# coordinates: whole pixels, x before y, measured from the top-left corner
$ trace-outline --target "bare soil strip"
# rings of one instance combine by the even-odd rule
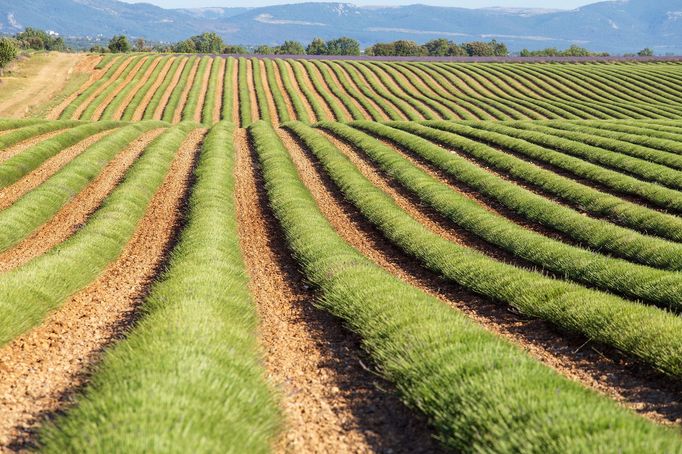
[[[109,105],[118,95],[122,90],[128,86],[137,75],[141,68],[145,63],[147,59],[152,57],[148,57],[146,58],[141,58],[139,61],[122,82],[98,105],[93,114],[92,119],[94,121],[100,120],[105,110]]]
[[[322,108],[328,120],[337,121],[340,119],[337,119],[327,102],[324,98],[320,96],[313,84],[309,74],[306,68],[299,62],[291,62],[299,67],[303,82],[309,91],[316,99],[318,103]]]
[[[65,132],[63,129],[58,130],[35,136],[17,143],[9,147],[0,150],[0,163],[15,156],[40,143]]]
[[[119,66],[111,77],[107,80],[99,87],[77,108],[72,116],[73,119],[80,119],[83,113],[94,100],[103,92],[112,85],[118,82],[120,76],[131,63],[132,65],[132,60],[121,56],[126,60]]]
[[[74,145],[65,149],[45,162],[34,170],[15,183],[0,190],[0,210],[6,209],[24,195],[44,182],[72,160],[83,152],[89,147],[114,131],[104,131],[97,134],[93,135]]]
[[[384,67],[379,67],[378,69],[383,72],[389,82],[394,86],[396,90],[409,98],[412,98],[414,103],[417,104],[428,111],[436,118],[442,118],[442,115],[427,104],[418,99],[411,97],[415,94],[420,94],[420,92],[410,81],[405,75],[393,68],[388,70]],[[421,111],[408,102],[418,113],[421,116],[425,118]],[[438,97],[433,100],[438,102]],[[449,111],[446,106],[441,106]],[[407,91],[402,87],[406,87]]]
[[[365,120],[372,120],[372,115],[365,109],[363,105],[358,102],[356,98],[349,93],[341,83],[335,72],[324,62],[320,62],[326,65],[327,72],[329,75],[332,81],[338,89],[345,93],[347,97],[363,115]],[[344,107],[348,112],[349,118],[353,118],[348,109]],[[377,110],[381,112],[381,108]],[[384,116],[384,120],[388,118]],[[320,71],[318,68],[318,72]]]
[[[276,83],[278,88],[284,99],[288,114],[290,119],[293,120],[297,118],[293,105],[291,101],[289,93],[285,90],[281,75],[279,71],[278,65],[273,61],[272,67],[275,78]]]
[[[212,114],[214,122],[220,122],[222,114],[224,85],[226,69],[227,62],[227,58],[220,58],[217,63],[221,65],[220,68],[218,78],[216,86],[216,92],[215,101]]]
[[[318,121],[322,119],[317,119],[314,111],[308,100],[303,93],[296,78],[290,63],[289,61],[283,60],[281,61],[283,62],[294,90],[291,96],[297,96],[300,100],[305,109],[308,114],[308,117],[314,121]],[[307,122],[307,119],[297,118],[299,117],[295,116],[291,118],[296,118],[301,121]]]
[[[595,343],[581,336],[559,331],[551,325],[541,320],[527,318],[503,303],[491,301],[473,294],[425,269],[416,260],[405,254],[386,239],[348,202],[324,173],[310,152],[288,143],[298,165],[306,171],[301,172],[307,186],[312,189],[318,204],[337,231],[351,244],[379,265],[405,281],[438,298],[446,304],[463,312],[485,328],[507,339],[561,374],[617,401],[626,407],[656,422],[668,425],[680,425],[682,421],[682,385],[609,347]],[[387,185],[379,184],[380,189],[389,192]]]
[[[311,70],[315,75],[320,84],[319,90],[325,90],[336,102],[339,107],[344,113],[348,119],[353,119],[353,115],[343,102],[329,87],[320,70],[314,63],[310,62],[310,66]],[[340,89],[342,89],[339,83],[335,85]]]
[[[270,122],[274,125],[279,125],[281,122],[279,118],[277,108],[274,102],[273,96],[270,88],[264,61],[261,59],[257,59],[260,69],[261,79],[269,110],[270,114]]]
[[[182,58],[181,62],[173,76],[171,82],[162,96],[156,109],[153,115],[153,120],[161,120],[163,116],[165,110],[169,99],[180,81],[183,72],[185,67],[188,63],[189,59],[185,57],[176,57],[178,58]]]
[[[183,90],[180,96],[180,101],[178,105],[174,114],[172,123],[178,123],[182,121],[182,114],[188,99],[189,93],[196,82],[196,77],[201,58],[197,58],[189,74],[187,79]]]
[[[21,450],[30,446],[35,428],[53,413],[72,404],[77,393],[85,384],[94,364],[98,362],[105,348],[123,336],[133,320],[148,287],[160,270],[177,232],[187,194],[192,169],[205,131],[195,131],[182,146],[164,182],[152,200],[147,212],[120,257],[92,284],[72,297],[59,309],[50,315],[42,325],[19,338],[0,350],[0,367],[2,378],[0,382],[0,408],[4,417],[0,421],[0,446],[13,450]]]
[[[47,119],[53,120],[58,119],[62,112],[86,90],[103,77],[103,76],[110,68],[114,61],[110,61],[106,66],[101,69],[94,69],[97,64],[101,61],[102,57],[98,56],[87,56],[76,67],[76,71],[81,72],[86,72],[90,73],[89,79],[77,90],[58,105],[47,115]]]
[[[114,113],[112,119],[116,120],[120,120],[128,106],[135,96],[148,80],[151,76],[154,71],[162,61],[162,57],[156,57],[152,63],[148,68],[143,75],[138,81],[135,87],[128,94]]]
[[[365,96],[351,76],[347,68],[337,62],[329,62],[328,65],[335,64],[344,75],[346,79],[351,86],[359,95],[364,97],[375,109],[377,111],[383,116],[383,120],[390,120],[388,113],[380,106],[374,101],[373,97],[369,97]],[[375,93],[375,96],[379,97],[378,96],[375,91],[369,84],[364,77],[360,72],[356,70],[360,79],[360,81],[364,81],[367,89]],[[395,108],[396,112],[404,118],[404,116],[399,109]]]
[[[232,113],[232,117],[231,121],[236,125],[241,125],[240,111],[239,88],[239,64],[238,59],[235,59],[233,63],[232,74],[232,100],[233,104]]]
[[[67,239],[83,226],[112,190],[120,183],[128,169],[152,141],[162,133],[165,129],[158,129],[144,134],[133,142],[105,167],[99,176],[95,179],[82,191],[78,194],[46,223],[17,245],[5,251],[0,253],[0,273],[5,272],[22,265],[41,255]]]
[[[268,207],[262,180],[257,173],[256,157],[250,152],[243,129],[238,136],[237,202],[240,234],[245,261],[251,279],[250,288],[261,318],[260,337],[266,356],[266,366],[272,379],[282,389],[282,403],[289,425],[275,451],[282,452],[427,452],[434,444],[429,438],[426,430],[416,430],[424,426],[390,393],[379,389],[391,389],[388,384],[364,368],[361,361],[368,362],[359,349],[359,340],[342,328],[338,320],[313,306],[314,294],[306,285],[287,249],[285,239]]]
[[[141,121],[152,98],[153,98],[157,91],[168,75],[170,69],[175,61],[176,57],[170,57],[156,79],[146,92],[143,98],[133,114],[132,121]]]
[[[198,123],[202,123],[202,117],[204,102],[207,94],[212,68],[216,62],[219,57],[215,57],[210,59],[210,60],[206,67],[196,107],[194,114],[194,121]]]
[[[246,59],[246,75],[247,87],[249,92],[251,108],[251,118],[253,122],[257,121],[262,118],[262,113],[260,111],[258,101],[255,90],[253,75],[252,59]]]

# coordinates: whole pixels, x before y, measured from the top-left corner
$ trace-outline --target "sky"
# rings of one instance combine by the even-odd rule
[[[418,3],[441,6],[464,7],[469,8],[499,6],[506,7],[530,7],[560,9],[571,9],[600,0],[491,0],[366,0],[336,0],[362,5],[405,5]],[[206,7],[211,6],[231,7],[242,6],[265,6],[277,4],[302,3],[304,0],[179,0],[144,0],[145,3],[151,3],[166,8]],[[137,3],[141,0],[123,0],[129,3]],[[321,1],[319,0],[306,0],[310,1]]]

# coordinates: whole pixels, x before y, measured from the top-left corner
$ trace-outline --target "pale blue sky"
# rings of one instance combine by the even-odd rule
[[[571,9],[600,0],[483,0],[385,0],[358,0],[347,2],[362,5],[403,5],[419,3],[433,5],[471,8],[496,6],[511,7],[531,7],[544,8]],[[234,6],[264,6],[276,4],[300,3],[304,1],[288,0],[145,0],[145,3],[151,3],[166,8],[179,8],[196,7],[219,6],[223,7]],[[140,0],[123,0],[129,3],[138,3]]]

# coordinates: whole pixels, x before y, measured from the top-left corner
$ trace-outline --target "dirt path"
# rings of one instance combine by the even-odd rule
[[[0,273],[8,271],[19,266],[41,255],[67,239],[79,229],[97,209],[112,190],[120,183],[128,169],[152,141],[162,133],[165,129],[158,129],[142,135],[114,158],[102,171],[99,175],[49,220],[32,234],[14,247],[0,253]]]
[[[316,100],[321,107],[324,113],[328,120],[333,121],[338,121],[326,100],[320,95],[316,89],[306,68],[302,63],[298,62],[291,62],[292,65],[296,64],[299,68],[303,82],[308,90]]]
[[[63,150],[56,155],[46,160],[37,168],[13,184],[4,188],[0,189],[0,210],[6,209],[27,193],[41,184],[56,173],[76,157],[82,153],[89,147],[114,131],[109,130],[95,134],[72,146]]]
[[[247,87],[249,92],[251,108],[251,118],[253,122],[258,121],[263,115],[259,107],[257,96],[255,90],[253,75],[252,59],[246,59],[246,75]]]
[[[210,78],[213,66],[216,62],[219,57],[215,57],[210,59],[210,60],[206,67],[205,71],[204,76],[201,82],[201,87],[194,114],[193,120],[198,123],[202,123],[202,119],[204,103],[207,95]]]
[[[121,103],[112,116],[112,120],[121,120],[126,110],[136,95],[142,88],[162,61],[161,57],[154,58],[154,60],[130,92],[126,96]]]
[[[239,63],[238,59],[234,59],[233,63],[232,74],[232,101],[233,105],[232,112],[232,117],[231,121],[236,125],[241,125],[240,107],[239,94]]]
[[[257,59],[255,60],[259,65],[260,71],[263,88],[270,113],[269,121],[274,125],[278,125],[281,123],[279,117],[278,111],[272,94],[267,75],[265,64],[262,59]]]
[[[299,118],[295,116],[293,118],[297,119],[304,122],[313,121],[313,122],[317,121],[316,116],[313,109],[308,100],[303,93],[293,71],[293,70],[289,62],[285,60],[281,60],[284,66],[294,91],[290,96],[297,96],[304,108],[309,118]]]
[[[504,304],[490,301],[475,295],[423,268],[420,263],[405,254],[386,239],[350,204],[344,200],[342,195],[327,176],[321,171],[319,165],[308,151],[290,145],[298,165],[305,169],[305,183],[313,192],[318,204],[337,231],[347,241],[380,266],[409,283],[438,298],[455,309],[461,311],[487,329],[507,339],[539,360],[563,375],[612,398],[627,407],[654,421],[665,424],[682,424],[682,402],[679,397],[682,391],[682,385],[609,347],[593,343],[583,337],[561,332],[548,323],[535,319],[528,319]],[[377,181],[378,188],[389,192],[387,185]]]
[[[185,67],[188,63],[188,58],[178,57],[179,58],[183,58],[176,71],[172,78],[171,82],[162,96],[158,105],[153,115],[152,119],[156,120],[160,120],[162,119],[169,99],[180,81],[183,72]]]
[[[109,79],[105,80],[103,84],[101,85],[76,109],[71,118],[76,119],[80,119],[84,112],[95,99],[119,80],[120,76],[133,61],[134,60],[126,58],[124,62],[119,66]]]
[[[353,116],[350,111],[341,99],[331,90],[323,76],[321,71],[314,63],[310,62],[310,68],[311,72],[315,74],[316,79],[321,83],[319,89],[327,92],[329,96],[333,99],[349,121],[353,119]],[[309,78],[312,82],[312,74],[308,72]],[[342,89],[338,83],[335,85],[340,89]]]
[[[370,113],[365,109],[363,105],[358,102],[356,98],[349,93],[341,83],[337,75],[325,62],[320,62],[325,65],[324,68],[327,74],[328,74],[332,81],[339,90],[343,92],[353,105],[363,114],[363,118],[357,119],[358,120],[364,119],[372,121],[372,117]],[[344,109],[348,112],[349,118],[353,118],[352,114],[344,104]],[[320,68],[318,66],[317,71],[321,74]],[[324,81],[324,78],[321,79]]]
[[[93,113],[91,120],[93,121],[97,121],[101,119],[106,109],[119,94],[123,90],[130,84],[131,84],[134,78],[137,77],[139,72],[146,62],[148,57],[140,58],[140,59],[130,72],[105,98],[97,107]]]
[[[60,92],[70,79],[77,66],[85,57],[81,54],[54,53],[38,54],[25,61],[18,63],[16,76],[12,78],[0,77],[0,117],[7,117],[20,118],[25,116],[32,108],[46,103]]]
[[[72,297],[59,309],[50,315],[42,325],[17,339],[0,350],[0,367],[2,374],[0,385],[0,408],[4,417],[0,421],[0,446],[11,449],[29,448],[34,428],[52,413],[72,404],[74,397],[86,382],[93,365],[99,361],[104,348],[123,336],[143,298],[149,285],[158,273],[172,242],[181,218],[181,210],[187,194],[190,175],[205,131],[194,131],[183,145],[161,187],[152,200],[147,212],[120,257],[92,284]]]
[[[269,210],[262,182],[256,173],[255,156],[249,151],[244,130],[238,134],[237,204],[242,248],[251,280],[250,287],[261,318],[261,341],[266,353],[266,365],[272,380],[282,388],[282,402],[289,425],[276,450],[282,452],[406,452],[414,446],[430,447],[429,437],[410,439],[416,433],[412,428],[417,425],[409,413],[391,393],[380,391],[390,386],[362,367],[361,361],[369,362],[359,350],[358,339],[343,329],[339,321],[313,306],[314,296],[304,283],[285,245],[285,241],[275,219]]]
[[[174,114],[173,118],[172,123],[178,123],[182,121],[182,114],[184,110],[190,92],[195,82],[196,77],[201,58],[197,58],[189,74],[182,92],[180,96],[180,100]]]
[[[284,99],[288,114],[290,119],[293,120],[297,118],[294,107],[288,94],[284,87],[278,65],[273,61],[272,68],[276,83],[278,88]]]
[[[61,130],[54,131],[39,135],[30,138],[3,149],[0,149],[0,163],[20,154],[30,148],[65,132],[62,128]]]
[[[133,114],[132,121],[141,121],[149,104],[159,88],[166,78],[172,66],[175,61],[176,57],[170,57],[154,82],[149,88]]]
[[[372,97],[366,97],[359,88],[355,81],[351,78],[349,71],[345,67],[341,65],[336,62],[326,62],[324,63],[330,66],[330,72],[336,75],[331,67],[332,64],[335,65],[344,76],[349,85],[352,87],[357,94],[367,100],[368,103],[383,117],[381,121],[386,121],[390,120],[389,115],[376,103]],[[368,119],[372,119],[372,116],[366,111]],[[360,80],[363,80],[362,76],[359,72]],[[367,86],[370,91],[371,87]],[[354,99],[356,97],[350,96]]]
[[[101,56],[94,55],[90,56],[86,56],[80,63],[76,65],[75,70],[77,72],[90,74],[88,80],[84,83],[73,93],[56,106],[47,114],[46,118],[52,120],[58,119],[62,112],[86,90],[102,78],[105,73],[109,70],[114,61],[110,61],[106,66],[100,69],[95,69],[96,65],[102,60]]]

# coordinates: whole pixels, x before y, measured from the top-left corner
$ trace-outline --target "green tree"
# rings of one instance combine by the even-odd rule
[[[144,38],[140,37],[135,40],[135,50],[138,52],[143,52],[147,50],[146,47],[146,43]]]
[[[371,56],[392,56],[396,55],[395,43],[377,43],[365,49],[365,54]]]
[[[423,46],[427,51],[430,56],[448,56],[449,54],[450,47],[453,43],[450,41],[442,38],[429,41]]]
[[[509,52],[507,46],[503,43],[497,41],[493,39],[490,44],[492,48],[494,56],[508,56]]]
[[[421,46],[416,43],[417,42],[406,40],[399,40],[394,42],[395,52],[395,56],[420,56],[427,55],[427,51]]]
[[[222,53],[227,54],[246,54],[249,52],[243,46],[233,45],[228,45],[223,48]]]
[[[60,51],[66,50],[65,42],[62,38],[39,29],[28,27],[24,30],[16,35],[16,39],[22,48],[37,50]]]
[[[594,55],[587,49],[579,46],[573,43],[569,48],[562,52],[562,56],[575,57],[582,57]]]
[[[654,51],[650,48],[646,48],[641,50],[637,53],[638,56],[647,57],[654,56]]]
[[[188,39],[177,43],[174,47],[174,51],[178,53],[196,53],[197,49],[195,43],[192,39]]]
[[[347,37],[343,37],[326,42],[326,54],[329,55],[354,56],[360,55],[360,45],[358,41],[354,39]]]
[[[108,45],[109,50],[113,53],[125,53],[130,51],[130,45],[128,40],[125,35],[115,35],[110,41]]]
[[[221,37],[214,32],[207,32],[200,35],[194,36],[190,38],[194,43],[196,48],[196,52],[201,53],[221,53],[225,45]]]
[[[254,51],[255,54],[264,55],[272,55],[275,53],[275,49],[267,45],[261,45],[257,47],[256,47]]]
[[[468,56],[495,56],[495,51],[494,47],[490,43],[479,41],[474,41],[463,44]]]
[[[283,43],[282,45],[277,47],[276,53],[282,55],[305,55],[305,49],[301,43],[297,41],[289,40]]]
[[[4,67],[18,56],[18,47],[16,41],[10,38],[4,37],[0,39],[0,68]]]
[[[323,39],[319,38],[314,38],[312,42],[306,47],[306,53],[309,55],[327,55],[327,45]]]

